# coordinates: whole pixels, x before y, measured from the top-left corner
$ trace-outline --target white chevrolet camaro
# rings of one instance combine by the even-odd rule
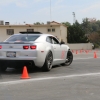
[[[20,68],[24,66],[30,67],[33,68],[35,66],[41,68],[45,71],[50,71],[52,67],[52,66],[62,64],[67,66],[71,64],[73,60],[73,56],[72,52],[71,52],[69,47],[65,44],[60,42],[55,36],[48,34],[37,32],[29,32],[31,33],[24,32],[20,32],[22,33],[15,34],[10,37],[3,42],[0,42],[0,66],[2,71],[4,71],[8,68],[6,67]]]

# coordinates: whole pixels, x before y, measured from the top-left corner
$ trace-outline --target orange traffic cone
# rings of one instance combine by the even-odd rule
[[[87,53],[89,53],[89,50],[87,50]]]
[[[95,51],[94,54],[94,58],[97,58],[97,55]]]
[[[76,49],[76,54],[78,54],[78,51]]]
[[[29,79],[31,77],[28,76],[28,72],[26,66],[24,66],[23,72],[21,78],[22,79]]]
[[[80,50],[80,53],[82,53],[82,50]]]
[[[84,51],[87,53],[87,50]]]
[[[74,50],[72,50],[72,53],[74,53]]]

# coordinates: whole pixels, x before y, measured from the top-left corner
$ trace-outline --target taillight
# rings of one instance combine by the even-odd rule
[[[23,46],[23,49],[29,49],[29,46]]]
[[[32,49],[36,49],[36,46],[35,45],[31,45],[30,48]]]
[[[30,50],[31,49],[36,49],[36,46],[34,45],[29,46],[24,46],[23,45],[23,49],[29,49],[29,48],[30,46]]]
[[[2,46],[0,44],[0,49],[2,49]]]

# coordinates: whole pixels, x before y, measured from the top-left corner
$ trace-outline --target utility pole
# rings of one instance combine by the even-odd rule
[[[73,24],[76,22],[75,13],[74,11],[73,14]]]
[[[51,0],[50,1],[50,23],[52,21],[52,17],[51,10]]]

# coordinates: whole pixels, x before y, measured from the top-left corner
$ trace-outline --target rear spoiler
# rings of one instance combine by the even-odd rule
[[[0,42],[0,44],[32,44],[34,43],[26,42]]]
[[[20,32],[18,33],[25,34],[42,34],[44,33],[38,32]]]

